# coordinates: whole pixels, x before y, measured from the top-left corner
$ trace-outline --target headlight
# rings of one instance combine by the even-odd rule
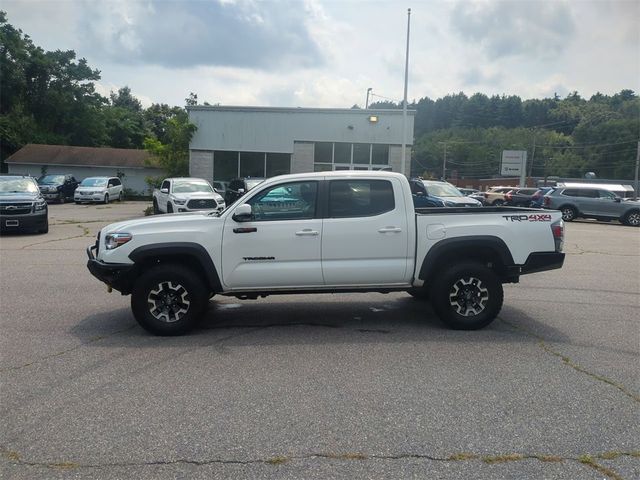
[[[106,235],[105,240],[105,246],[107,250],[111,250],[116,248],[126,243],[132,239],[132,235],[127,233],[112,233]]]
[[[41,211],[45,209],[46,209],[47,205],[46,201],[44,199],[40,199],[36,201],[35,206],[35,211]]]
[[[173,202],[177,205],[184,205],[186,203],[186,199],[175,199],[174,197]]]

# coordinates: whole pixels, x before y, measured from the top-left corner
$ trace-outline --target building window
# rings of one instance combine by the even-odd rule
[[[238,162],[239,152],[235,151],[214,151],[214,164],[213,179],[219,181],[227,182],[238,177]]]
[[[284,153],[247,152],[229,151],[214,151],[214,164],[213,181],[227,182],[233,179],[248,177],[266,178],[278,175],[288,174],[291,170],[291,154]]]
[[[389,166],[389,145],[384,144],[346,143],[338,142],[334,143],[324,142],[318,142],[314,144],[314,171],[347,170],[392,170]]]
[[[275,153],[266,153],[266,173],[265,177],[269,177],[286,174],[290,173],[291,169],[291,154]]]
[[[383,144],[372,144],[372,164],[377,165],[388,165],[389,155],[389,145]]]
[[[333,143],[325,142],[319,142],[314,144],[314,161],[317,163],[332,163],[333,153]]]
[[[334,143],[334,158],[333,163],[350,164],[351,162],[351,143]]]

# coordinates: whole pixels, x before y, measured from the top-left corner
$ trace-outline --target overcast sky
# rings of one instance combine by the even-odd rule
[[[409,100],[428,96],[434,99],[452,93],[518,94],[524,99],[563,95],[575,90],[587,98],[598,91],[611,95],[625,88],[640,91],[640,1],[515,1],[452,1],[290,0],[286,1],[228,0],[119,0],[105,1],[71,0],[3,0],[1,9],[7,11],[9,23],[29,34],[36,44],[48,50],[72,49],[102,73],[98,91],[105,94],[127,84],[146,107],[153,101],[182,106],[190,91],[196,92],[200,101],[233,105],[336,107],[364,106],[368,86],[375,94],[395,100],[402,99],[407,16],[407,7],[411,8]]]

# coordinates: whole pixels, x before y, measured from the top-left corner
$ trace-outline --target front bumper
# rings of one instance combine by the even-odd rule
[[[77,202],[100,202],[104,201],[105,192],[96,193],[89,195],[82,195],[77,192],[75,193],[74,194],[74,201]]]
[[[89,259],[86,266],[92,275],[112,288],[119,291],[124,295],[130,294],[132,290],[134,281],[137,276],[137,266],[134,264],[122,264],[106,263],[96,259],[93,251],[97,248],[95,244],[86,248]]]
[[[46,228],[48,221],[48,213],[46,209],[40,213],[30,213],[18,215],[0,215],[0,231],[5,232],[27,230],[42,230]]]

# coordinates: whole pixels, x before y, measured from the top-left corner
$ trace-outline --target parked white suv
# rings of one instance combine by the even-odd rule
[[[110,200],[115,200],[122,201],[124,197],[123,189],[123,185],[118,177],[90,177],[84,179],[75,191],[74,196],[74,201],[78,204],[84,202],[96,202],[109,203]]]
[[[162,183],[160,189],[155,189],[153,193],[153,208],[154,214],[165,213],[174,213],[198,211],[222,211],[225,207],[225,201],[221,195],[215,191],[209,182],[199,178],[179,177],[165,179]]]

